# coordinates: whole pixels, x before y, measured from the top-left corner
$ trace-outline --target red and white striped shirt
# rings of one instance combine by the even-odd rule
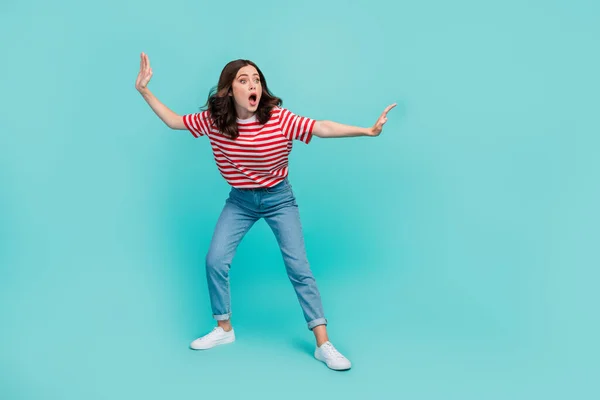
[[[274,107],[271,112],[271,117],[264,126],[259,123],[255,116],[246,120],[238,120],[239,137],[234,140],[230,139],[219,133],[207,110],[200,113],[183,115],[184,123],[188,130],[197,138],[205,135],[209,138],[217,166],[221,174],[231,186],[238,188],[250,188],[271,187],[281,182],[288,174],[288,156],[292,149],[292,140],[299,140],[307,144],[311,141],[315,120],[293,114],[287,109],[279,107]]]

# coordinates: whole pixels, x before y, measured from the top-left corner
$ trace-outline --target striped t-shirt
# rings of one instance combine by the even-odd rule
[[[299,140],[307,144],[311,141],[315,120],[293,114],[287,109],[279,107],[274,107],[271,112],[271,116],[265,125],[261,125],[255,116],[246,120],[238,119],[239,137],[234,140],[227,138],[219,132],[210,117],[208,110],[193,114],[188,114],[183,116],[184,123],[188,130],[197,138],[205,135],[209,138],[217,166],[221,174],[231,186],[238,188],[250,188],[271,187],[281,182],[288,174],[288,156],[292,149],[292,140]]]

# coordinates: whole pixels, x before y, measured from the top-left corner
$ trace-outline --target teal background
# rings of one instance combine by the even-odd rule
[[[241,2],[156,1],[48,2],[3,2],[0,11],[0,108],[0,399],[185,399],[214,397],[278,399],[331,398],[487,399],[598,398],[598,308],[599,176],[600,4],[593,1],[365,1]],[[256,225],[239,247],[231,272],[236,343],[206,352],[191,352],[188,342],[212,328],[203,260],[228,187],[217,171],[207,139],[165,127],[134,89],[141,51],[149,53],[154,75],[149,88],[167,105],[180,114],[198,111],[228,60],[250,57],[264,72],[271,89],[295,114],[369,127],[388,104],[398,101],[380,138],[316,139],[308,146],[297,142],[291,155],[291,181],[300,206],[309,257],[322,294],[332,342],[353,361],[353,370],[336,374],[312,358],[313,340],[287,278],[275,239],[264,221]]]

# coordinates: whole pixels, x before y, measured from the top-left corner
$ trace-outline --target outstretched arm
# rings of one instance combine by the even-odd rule
[[[317,137],[326,138],[354,137],[359,136],[377,136],[382,132],[383,126],[387,121],[387,113],[398,104],[395,103],[388,106],[383,112],[375,124],[369,128],[365,128],[346,125],[331,121],[316,121],[313,130],[312,134]]]
[[[172,129],[176,129],[183,130],[187,129],[184,124],[183,117],[177,114],[171,110],[156,98],[150,91],[147,86],[152,76],[152,71],[148,57],[145,53],[141,53],[140,69],[135,86],[140,93],[151,108],[164,123]]]

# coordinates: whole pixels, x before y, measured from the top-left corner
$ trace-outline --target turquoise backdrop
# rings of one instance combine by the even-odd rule
[[[599,306],[600,100],[600,3],[589,0],[473,1],[253,1],[43,1],[3,1],[0,18],[0,398],[53,400],[238,398],[243,399],[599,399]],[[141,51],[148,53],[155,73],[149,88],[167,105],[180,114],[198,111],[228,60],[250,58],[262,69],[272,90],[295,114],[369,127],[389,103],[398,102],[380,138],[314,139],[308,146],[297,142],[291,155],[290,179],[300,206],[309,258],[322,294],[332,342],[353,361],[353,370],[337,374],[312,358],[313,341],[287,277],[274,236],[263,221],[255,226],[239,247],[231,272],[236,343],[205,352],[189,351],[189,342],[212,328],[203,259],[229,188],[216,169],[208,141],[164,126],[134,89]]]

